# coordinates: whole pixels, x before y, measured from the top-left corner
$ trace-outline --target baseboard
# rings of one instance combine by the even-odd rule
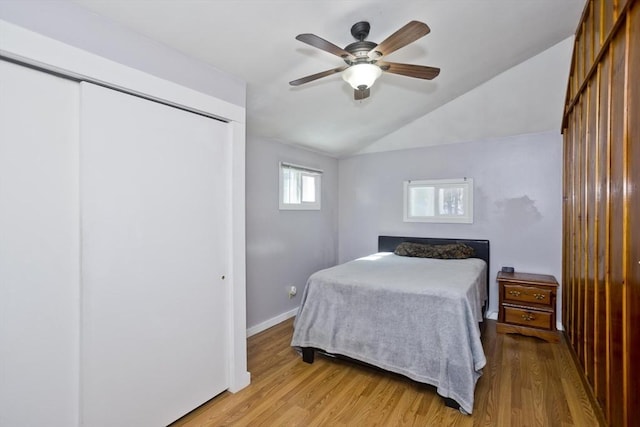
[[[496,311],[488,311],[485,316],[487,319],[496,320],[498,319],[498,312]]]
[[[283,321],[295,316],[299,308],[294,308],[294,309],[276,316],[261,323],[257,325],[251,327],[247,329],[247,337],[252,336],[280,323]],[[485,316],[487,319],[496,320],[498,319],[498,311],[489,311]],[[557,330],[563,331],[564,329],[559,321],[557,325]]]
[[[265,321],[258,324],[247,329],[247,337],[250,337],[282,322],[296,315],[298,309],[297,307],[287,312],[283,313]]]

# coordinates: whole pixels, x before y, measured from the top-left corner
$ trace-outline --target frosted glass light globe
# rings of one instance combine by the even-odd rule
[[[353,89],[360,90],[370,88],[376,80],[382,74],[382,70],[376,65],[365,63],[360,64],[356,64],[346,69],[342,74],[342,78],[351,85]]]

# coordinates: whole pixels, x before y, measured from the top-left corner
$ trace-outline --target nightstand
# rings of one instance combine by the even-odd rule
[[[498,333],[518,333],[524,335],[537,337],[552,342],[559,342],[559,337],[556,327],[556,296],[558,284],[555,278],[550,275],[533,274],[516,272],[512,273],[499,272],[497,278],[499,289],[499,308],[497,328]]]

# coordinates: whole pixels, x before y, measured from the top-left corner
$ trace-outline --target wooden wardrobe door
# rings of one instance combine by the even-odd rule
[[[224,279],[228,272],[229,256],[224,252],[230,239],[229,144],[229,133],[226,123],[90,84],[81,83],[81,175],[82,278],[81,382],[82,396],[81,424],[89,426],[158,426],[168,424],[228,388],[229,322],[229,290]]]
[[[640,369],[638,363],[640,359],[640,84],[636,82],[629,85],[628,100],[629,104],[628,121],[628,170],[627,193],[628,197],[627,228],[628,255],[627,282],[628,287],[626,312],[628,316],[627,338],[629,355],[627,360],[629,400],[627,416],[629,420],[633,419],[637,420],[636,410],[640,405]],[[636,41],[629,46],[629,76],[638,76],[640,72],[640,5],[637,1],[629,13],[629,25],[630,37]]]
[[[640,86],[636,82],[640,67],[640,4],[637,0],[611,1],[588,0],[576,36],[563,125],[566,151],[565,161],[564,284],[563,294],[568,296],[563,317],[572,346],[603,410],[603,416],[608,424],[614,426],[637,426],[635,409],[640,403],[640,377],[637,361],[640,357],[640,255],[640,125]]]

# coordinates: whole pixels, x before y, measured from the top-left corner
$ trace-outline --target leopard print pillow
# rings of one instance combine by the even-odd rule
[[[463,243],[459,243],[438,245],[423,244],[410,242],[403,242],[397,246],[394,252],[397,255],[401,256],[426,258],[449,259],[466,259],[474,256],[475,252],[473,248]]]

